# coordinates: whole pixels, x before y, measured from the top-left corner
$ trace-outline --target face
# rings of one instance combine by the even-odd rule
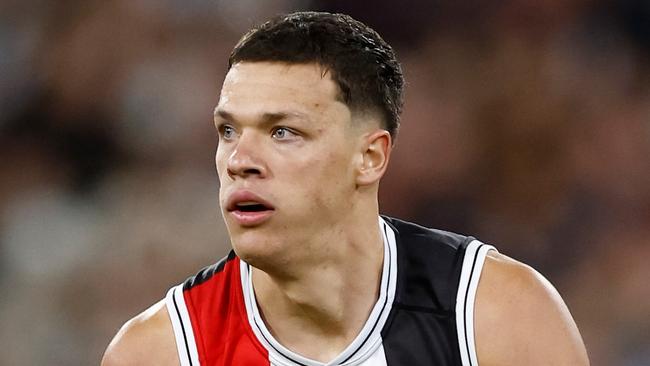
[[[281,63],[243,62],[232,66],[225,79],[219,102],[215,110],[215,123],[220,137],[216,155],[216,165],[220,180],[220,200],[222,212],[235,250],[241,258],[256,266],[272,257],[279,261],[301,260],[307,255],[323,248],[313,248],[308,245],[337,226],[353,210],[356,188],[355,174],[361,154],[361,134],[351,121],[351,112],[345,104],[337,99],[338,87],[318,64],[289,65]]]

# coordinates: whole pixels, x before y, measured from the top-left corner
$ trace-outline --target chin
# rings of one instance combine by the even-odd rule
[[[272,236],[265,234],[261,231],[252,230],[248,230],[244,232],[232,235],[231,239],[233,248],[235,252],[242,260],[251,265],[258,268],[263,268],[280,258],[283,250],[281,246],[282,241],[274,240]]]

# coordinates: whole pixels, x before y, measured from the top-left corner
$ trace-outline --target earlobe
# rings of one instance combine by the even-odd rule
[[[357,183],[359,186],[368,185],[378,182],[385,173],[390,156],[392,145],[391,135],[385,130],[377,130],[365,136],[365,140],[363,145],[361,165],[357,177]]]

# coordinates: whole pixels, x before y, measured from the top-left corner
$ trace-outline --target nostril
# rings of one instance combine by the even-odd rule
[[[231,177],[240,176],[238,177],[260,176],[262,175],[262,171],[258,168],[252,167],[248,167],[244,168],[240,168],[242,169],[234,168],[228,168],[228,173]]]
[[[259,175],[261,173],[259,169],[255,168],[246,168],[248,169],[244,169],[243,172],[245,174],[255,175]]]

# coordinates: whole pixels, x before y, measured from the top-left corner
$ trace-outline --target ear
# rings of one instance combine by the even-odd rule
[[[364,186],[373,184],[379,181],[386,171],[392,149],[392,140],[388,131],[382,129],[378,129],[363,136],[364,140],[362,146],[361,157],[362,157],[358,171],[357,180],[357,186]]]

